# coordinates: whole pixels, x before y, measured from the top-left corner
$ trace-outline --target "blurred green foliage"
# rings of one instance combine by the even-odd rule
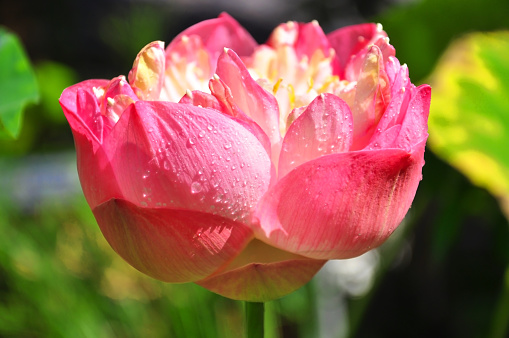
[[[0,137],[4,138],[8,136],[16,138],[19,134],[21,127],[22,115],[23,109],[27,104],[37,102],[38,98],[38,92],[37,83],[30,63],[20,42],[15,34],[9,32],[4,28],[0,27],[0,120],[3,126],[0,130]]]
[[[220,297],[194,284],[166,284],[150,278],[132,268],[114,253],[98,229],[92,214],[83,197],[79,196],[70,200],[52,200],[42,201],[24,212],[8,202],[4,195],[0,205],[0,232],[5,239],[0,247],[0,337],[174,337],[241,337],[243,332],[242,303]],[[267,337],[278,337],[279,328],[278,315],[289,322],[310,324],[309,311],[312,307],[307,287],[302,289],[281,301],[268,303],[267,319],[268,323]]]
[[[52,125],[65,124],[67,123],[65,117],[62,113],[58,100],[61,94],[63,89],[74,84],[78,81],[78,77],[75,71],[71,68],[63,64],[51,61],[42,61],[37,64],[35,68],[35,72],[40,92],[40,106],[38,107],[43,115]]]
[[[509,30],[493,33],[473,33],[453,43],[439,62],[430,80],[434,86],[433,99],[429,121],[431,149],[466,175],[476,184],[487,189],[499,198],[503,209],[509,218],[509,158],[508,154],[509,136],[509,65],[506,60],[509,53]]]
[[[476,31],[489,31],[508,28],[509,24],[507,17],[509,10],[509,1],[501,0],[421,0],[411,4],[392,8],[373,19],[382,23],[391,40],[391,44],[396,48],[398,60],[408,64],[411,78],[415,81],[423,80],[432,70],[437,60],[452,40],[466,33]]]

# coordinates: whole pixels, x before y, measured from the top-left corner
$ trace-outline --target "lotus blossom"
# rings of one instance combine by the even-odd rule
[[[193,282],[232,299],[264,301],[280,297],[306,284],[327,260],[352,258],[382,244],[398,226],[410,207],[421,177],[431,91],[428,85],[415,86],[410,82],[407,66],[400,64],[386,34],[380,25],[364,24],[341,28],[329,34],[324,33],[317,22],[305,23],[290,22],[278,25],[265,44],[259,45],[232,17],[222,13],[218,18],[201,22],[182,32],[165,49],[162,41],[152,42],[140,51],[127,78],[120,76],[110,80],[88,80],[65,89],[59,101],[72,129],[76,147],[78,171],[84,194],[107,241],[120,256],[139,271],[160,280],[173,283]]]

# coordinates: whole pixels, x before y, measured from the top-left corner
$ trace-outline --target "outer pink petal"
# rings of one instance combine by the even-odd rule
[[[408,210],[415,194],[421,176],[425,141],[414,147],[415,151],[411,153],[396,149],[351,152],[324,156],[299,166],[277,183],[264,197],[258,205],[255,216],[259,218],[259,229],[255,230],[255,236],[269,244],[291,252],[315,259],[337,259],[354,257],[382,244],[400,223]]]
[[[251,211],[268,188],[272,178],[272,169],[271,162],[263,146],[251,132],[235,121],[213,109],[207,109],[184,104],[156,101],[138,101],[125,111],[106,140],[104,149],[114,170],[115,177],[104,177],[104,180],[117,180],[125,199],[137,205],[154,208],[160,207],[181,208],[210,213],[233,219],[243,219],[248,223]]]
[[[399,87],[390,104],[380,122],[376,131],[366,149],[389,148],[397,148],[409,151],[417,144],[428,137],[427,126],[431,96],[431,88],[427,85],[422,85],[416,88],[409,82],[407,87]]]
[[[74,85],[65,89],[62,94],[59,100],[61,106],[74,134],[78,133],[84,136],[88,139],[95,141],[95,145],[102,143],[103,127],[104,124],[97,101],[97,99],[94,94],[93,88],[100,88],[108,85],[108,80],[87,80]],[[78,92],[81,91],[80,98],[82,99],[78,100]]]
[[[174,44],[181,40],[185,36],[189,36],[196,35],[200,36],[205,46],[211,55],[211,64],[215,66],[215,62],[225,47],[235,50],[239,55],[244,56],[251,55],[258,44],[248,32],[234,19],[226,13],[221,13],[218,18],[203,21],[196,24],[185,30],[176,37],[170,44],[167,49],[167,53],[171,53]]]
[[[313,100],[306,109],[290,126],[284,138],[278,166],[279,170],[279,177],[282,177],[294,168],[304,163],[324,155],[348,151],[353,141],[353,121],[351,112],[346,102],[332,94],[322,94]]]
[[[143,208],[123,200],[112,199],[96,207],[93,211],[103,234],[115,251],[131,265],[142,272],[150,276],[163,281],[176,283],[194,281],[206,277],[238,255],[252,237],[252,231],[247,227],[228,219],[213,215],[185,210],[175,210],[163,208]]]
[[[277,101],[273,95],[261,87],[250,75],[244,64],[235,52],[227,48],[218,60],[217,75],[224,81],[231,91],[234,102],[240,109],[260,126],[268,136],[272,145],[279,144],[281,138],[279,130],[279,109]]]
[[[60,99],[60,103],[71,126],[76,147],[78,172],[83,190],[88,203],[92,207],[106,199],[116,197],[118,198],[122,196],[116,180],[112,179],[114,174],[106,155],[103,150],[102,141],[103,143],[102,135],[108,132],[110,127],[107,123],[112,123],[110,119],[101,115],[92,88],[101,88],[109,83],[104,80],[89,80],[65,89]]]
[[[409,103],[405,117],[402,123],[401,130],[394,146],[409,151],[413,150],[422,140],[424,143],[428,136],[428,128],[427,124],[430,106],[431,94],[431,87],[428,85],[421,85],[416,90]]]
[[[271,247],[259,241],[255,240],[250,242],[240,255],[225,270],[196,283],[212,291],[229,298],[239,300],[261,302],[277,299],[296,290],[308,282],[326,261],[309,259]]]

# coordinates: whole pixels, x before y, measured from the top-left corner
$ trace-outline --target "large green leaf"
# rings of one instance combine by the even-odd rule
[[[473,33],[453,43],[448,49],[436,67],[430,80],[433,88],[429,126],[430,137],[429,144],[432,150],[466,175],[474,184],[486,188],[500,200],[502,208],[509,218],[509,48],[509,30],[490,33]]]
[[[21,127],[21,121],[23,108],[29,103],[38,101],[38,89],[35,76],[28,59],[18,38],[13,34],[0,27],[0,120],[7,133],[14,137],[18,137]],[[4,133],[6,132],[0,129],[0,132]]]

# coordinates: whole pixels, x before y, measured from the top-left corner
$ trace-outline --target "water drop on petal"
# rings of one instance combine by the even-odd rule
[[[196,181],[191,184],[191,193],[194,194],[201,192],[203,189],[203,187],[201,183],[197,181]]]

